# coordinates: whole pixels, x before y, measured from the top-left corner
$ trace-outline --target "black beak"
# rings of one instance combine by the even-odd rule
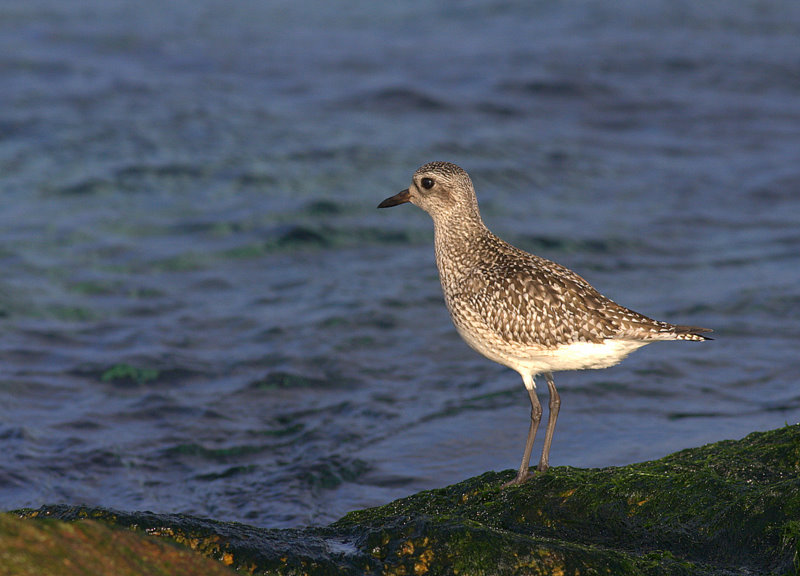
[[[408,189],[405,189],[397,194],[386,199],[381,202],[378,206],[378,208],[384,208],[396,206],[410,201],[410,193]]]

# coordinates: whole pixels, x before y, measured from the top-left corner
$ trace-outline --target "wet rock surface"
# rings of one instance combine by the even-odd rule
[[[384,506],[353,512],[328,526],[302,529],[266,529],[187,516],[120,512],[88,507],[50,506],[16,512],[26,518],[52,518],[81,524],[87,519],[172,540],[219,560],[245,574],[616,574],[797,574],[800,559],[800,424],[766,432],[756,432],[739,441],[724,441],[676,453],[659,460],[606,469],[554,468],[520,486],[500,489],[514,472],[488,473],[445,488],[422,492]]]
[[[99,576],[104,575],[129,576],[150,575],[188,576],[202,574],[206,576],[229,576],[235,573],[225,566],[226,559],[216,562],[168,541],[160,540],[95,521],[67,522],[48,520],[34,522],[16,518],[10,514],[0,514],[0,575],[19,576]]]

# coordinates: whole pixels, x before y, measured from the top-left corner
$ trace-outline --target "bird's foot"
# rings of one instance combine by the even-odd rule
[[[500,488],[506,488],[512,486],[521,484],[525,482],[535,475],[528,470],[518,472],[515,478],[503,484]],[[540,462],[537,468],[538,473],[542,473],[546,472],[549,468],[549,464],[544,462]]]
[[[505,483],[500,487],[503,489],[512,486],[518,485],[524,483],[534,475],[527,471],[523,474],[518,473],[515,478]]]
[[[528,475],[521,478],[518,476],[511,480],[502,484],[501,489],[505,489],[506,488],[524,483],[528,479],[529,479],[531,475]]]

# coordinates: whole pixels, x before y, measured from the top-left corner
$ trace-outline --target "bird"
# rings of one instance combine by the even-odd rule
[[[712,339],[704,334],[714,330],[695,326],[677,325],[655,320],[620,305],[603,295],[578,274],[552,261],[521,250],[493,234],[483,222],[473,184],[467,172],[453,163],[437,161],[428,163],[417,169],[408,188],[382,201],[377,208],[386,208],[412,202],[432,217],[434,228],[434,251],[445,303],[457,332],[469,346],[487,358],[518,372],[528,393],[531,405],[530,423],[522,460],[515,478],[503,486],[522,484],[532,476],[529,463],[543,411],[537,396],[535,378],[543,374],[549,390],[549,411],[542,453],[537,468],[540,473],[548,471],[550,451],[561,401],[553,379],[553,372],[605,368],[616,365],[635,350],[652,342],[670,340],[703,341]]]

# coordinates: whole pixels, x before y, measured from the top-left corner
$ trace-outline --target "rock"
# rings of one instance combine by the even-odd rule
[[[800,567],[800,424],[679,452],[659,460],[621,467],[600,469],[553,468],[522,485],[501,490],[502,483],[512,478],[515,472],[488,473],[445,488],[427,491],[375,508],[353,512],[327,527],[290,530],[270,530],[185,516],[119,512],[81,507],[52,506],[17,513],[27,517],[50,517],[72,522],[87,518],[168,538],[226,562],[244,574],[375,574],[416,576],[427,574],[561,574],[666,575],[797,574]]]
[[[17,518],[10,514],[0,514],[0,575],[19,576],[95,576],[108,575],[123,576],[146,575],[194,576],[200,574],[208,576],[231,576],[235,573],[220,563],[204,557],[171,542],[155,539],[146,535],[116,528],[94,521],[69,523],[52,520],[32,521]]]

